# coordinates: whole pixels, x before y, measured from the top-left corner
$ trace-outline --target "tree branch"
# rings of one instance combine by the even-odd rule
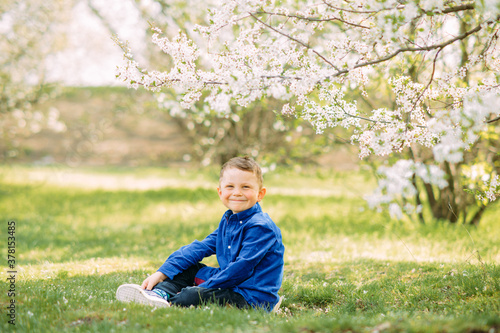
[[[262,11],[258,12],[255,12],[255,14],[264,14],[277,16],[281,16],[289,18],[295,18],[308,21],[319,22],[324,22],[339,21],[348,25],[349,25],[366,29],[370,29],[370,27],[361,25],[346,21],[342,19],[336,17],[330,18],[322,18],[324,19],[319,18],[307,17],[296,15],[289,15],[278,13]]]
[[[481,30],[482,28],[481,24],[463,34],[449,40],[445,42],[428,46],[418,47],[412,47],[402,48],[397,50],[391,54],[381,58],[374,60],[355,65],[352,69],[373,65],[387,61],[395,57],[400,53],[408,52],[412,52],[429,51],[436,49],[443,49],[448,46],[459,40],[462,40],[475,33]],[[287,34],[282,32],[268,24],[264,22],[253,14],[250,12],[250,16],[268,28],[283,36],[284,36],[308,49],[312,50],[315,54],[325,62],[337,70],[337,73],[333,77],[348,73],[351,69],[340,70],[333,64],[319,53],[308,45],[301,41]]]
[[[419,47],[408,47],[399,49],[384,57],[374,60],[358,64],[357,64],[352,68],[354,69],[378,64],[390,60],[398,55],[398,54],[406,52],[413,52],[430,51],[436,49],[443,49],[457,41],[465,39],[469,36],[481,30],[482,28],[482,24],[480,24],[472,29],[443,43]],[[308,49],[312,50],[315,54],[325,62],[337,70],[337,73],[332,76],[334,77],[346,74],[353,69],[347,69],[340,70],[328,60],[308,45],[289,35],[280,31],[268,24],[264,22],[251,13],[249,14],[251,16],[265,26],[274,31],[284,36]],[[474,9],[473,3],[449,8],[442,11],[445,13],[459,12],[458,11]],[[342,11],[344,9],[338,9],[329,4],[325,1],[322,1],[328,6]],[[486,22],[488,24],[494,23],[491,20]],[[374,12],[366,12],[370,14]]]
[[[500,116],[499,116],[495,118],[487,121],[486,122],[486,123],[490,124],[488,123],[492,123],[500,120]]]
[[[392,8],[384,8],[380,10],[376,11],[365,10],[361,10],[347,9],[337,7],[329,3],[325,0],[323,0],[323,3],[330,8],[334,9],[335,10],[341,11],[358,14],[372,14],[377,13],[379,12],[394,9]],[[399,4],[398,7],[400,6]]]
[[[251,18],[252,17],[263,25],[274,31],[279,34],[284,36],[301,45],[307,49],[309,49],[325,62],[338,71],[340,70],[333,64],[324,57],[318,52],[310,47],[310,46],[299,40],[293,37],[282,32],[268,24],[264,22],[254,15],[254,14],[250,13]]]
[[[353,115],[346,111],[340,103],[338,103],[337,99],[334,98],[333,100],[336,106],[340,108],[344,113],[346,115],[349,117],[358,119],[370,122],[377,124],[377,123],[386,124],[391,124],[395,122],[391,122],[382,120],[375,120],[361,116]],[[418,125],[413,125],[416,127],[423,128],[427,128],[426,126]]]
[[[359,64],[354,66],[354,68],[358,68],[376,64],[384,62],[389,60],[393,58],[399,54],[399,53],[410,52],[430,51],[436,49],[443,49],[449,45],[459,40],[464,39],[473,34],[481,30],[482,28],[480,24],[474,28],[468,31],[463,34],[456,37],[440,44],[437,44],[424,47],[413,47],[403,48],[399,49],[392,53],[382,58],[367,62]],[[342,74],[349,72],[349,70],[344,70],[336,74],[336,76]]]
[[[475,9],[475,5],[473,4],[467,4],[463,5],[459,5],[454,7],[447,8],[442,11],[443,14],[451,13],[468,10],[472,10]]]
[[[439,54],[442,50],[442,48],[440,48],[436,54],[433,61],[433,67],[430,79],[428,83],[425,87],[420,93],[411,110],[409,113],[410,114],[411,114],[417,105],[421,98],[425,92],[429,87],[433,81],[434,76],[436,67],[437,58]]]
[[[378,12],[394,9],[392,8],[384,8],[378,11],[371,11],[346,9],[337,7],[332,5],[325,0],[323,0],[323,3],[329,7],[335,10],[341,11],[358,14],[369,14],[380,13]],[[476,8],[475,7],[474,4],[463,4],[465,5],[460,5],[444,9],[441,13],[446,14],[451,13],[468,10],[472,10]],[[404,5],[400,4],[396,7],[396,9],[400,9],[404,8]],[[427,10],[423,12],[427,13]]]

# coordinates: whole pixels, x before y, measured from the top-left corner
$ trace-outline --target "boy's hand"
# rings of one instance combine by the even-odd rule
[[[164,281],[167,277],[166,275],[160,272],[155,272],[155,273],[151,275],[143,281],[142,285],[141,286],[143,289],[152,290],[152,288],[160,282]]]

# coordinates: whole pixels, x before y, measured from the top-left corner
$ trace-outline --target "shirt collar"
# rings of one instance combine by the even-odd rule
[[[237,220],[241,221],[245,220],[249,218],[254,214],[262,212],[261,205],[257,202],[255,205],[248,209],[244,211],[234,214],[231,210],[227,210],[224,215],[228,221],[233,215],[234,215]]]

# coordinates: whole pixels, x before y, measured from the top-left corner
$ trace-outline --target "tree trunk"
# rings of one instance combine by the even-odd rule
[[[468,224],[477,226],[478,225],[481,218],[483,214],[486,209],[487,206],[485,205],[481,205],[481,206],[471,219]]]

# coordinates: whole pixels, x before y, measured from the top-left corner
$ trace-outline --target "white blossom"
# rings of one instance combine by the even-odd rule
[[[488,182],[489,181],[484,182],[487,184],[487,189],[484,194],[487,199],[491,201],[495,201],[498,196],[499,198],[500,194],[500,180],[499,175],[496,175],[492,180]]]
[[[378,186],[371,195],[364,196],[371,208],[380,208],[387,206],[392,217],[401,219],[404,211],[407,214],[421,211],[421,207],[407,202],[403,205],[401,199],[407,199],[413,197],[417,191],[413,182],[413,176],[419,177],[425,183],[435,185],[441,189],[447,187],[448,184],[445,178],[445,173],[438,167],[434,165],[428,165],[418,162],[416,163],[410,160],[400,160],[390,167],[382,166],[377,171],[381,177],[378,182]]]

